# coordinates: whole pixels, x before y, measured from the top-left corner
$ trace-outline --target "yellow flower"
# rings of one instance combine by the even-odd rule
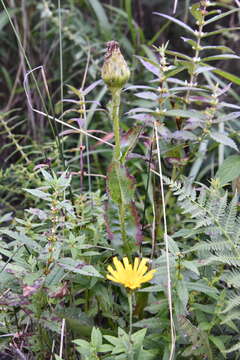
[[[115,271],[110,264],[107,268],[110,274],[106,275],[107,279],[111,280],[114,282],[119,283],[132,290],[136,289],[141,287],[141,284],[150,281],[153,277],[156,270],[152,270],[148,271],[147,263],[148,259],[144,258],[140,260],[137,256],[134,261],[134,265],[130,264],[127,257],[123,257],[123,263],[117,259],[117,256],[112,259],[116,269]]]

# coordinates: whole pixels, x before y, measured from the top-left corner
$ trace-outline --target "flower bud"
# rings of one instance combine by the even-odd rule
[[[128,80],[130,76],[130,72],[128,66],[121,53],[118,42],[114,41],[108,41],[107,44],[107,52],[105,56],[105,60],[102,69],[102,78],[106,84],[111,89],[117,88],[120,89],[125,85]]]

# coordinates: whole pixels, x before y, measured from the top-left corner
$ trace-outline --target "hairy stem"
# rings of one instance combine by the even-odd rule
[[[120,101],[121,89],[117,88],[112,90],[112,116],[114,135],[115,141],[114,154],[114,158],[117,160],[119,160],[121,155],[120,144],[120,137],[119,118],[119,113]]]

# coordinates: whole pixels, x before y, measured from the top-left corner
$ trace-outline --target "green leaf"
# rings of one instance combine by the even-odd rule
[[[219,168],[214,178],[218,178],[220,181],[220,185],[223,186],[237,178],[240,174],[240,155],[236,154],[237,155],[232,155],[225,159]]]
[[[90,265],[86,265],[79,261],[74,260],[70,258],[63,258],[58,264],[64,268],[65,269],[74,273],[76,273],[87,276],[96,277],[103,277],[94,267]]]
[[[233,346],[229,349],[224,352],[227,353],[228,353],[240,350],[240,342],[239,342]]]
[[[186,31],[191,33],[192,35],[196,36],[196,35],[194,31],[191,27],[187,25],[183,22],[178,19],[175,18],[168,15],[162,13],[154,12],[153,14],[164,17],[165,18],[172,21],[173,22],[177,24],[181,27],[185,29]]]
[[[235,12],[239,12],[240,10],[240,9],[236,8],[236,9],[231,10],[227,12],[223,13],[219,15],[217,15],[213,17],[206,21],[205,20],[204,26],[216,21],[217,21]]]
[[[55,354],[55,360],[63,360],[62,357],[59,356]]]
[[[6,222],[10,222],[8,221],[12,220],[12,211],[11,213],[7,213],[5,214],[1,217],[0,218],[0,223]]]
[[[225,134],[218,132],[211,132],[210,135],[211,138],[219,143],[224,144],[222,145],[228,146],[232,148],[237,151],[238,151],[238,148],[234,141]]]
[[[184,309],[186,309],[188,301],[189,296],[188,289],[184,280],[178,280],[176,287],[177,294],[182,304]]]
[[[194,18],[199,22],[201,22],[203,19],[203,15],[200,9],[200,5],[198,1],[197,3],[196,3],[190,7],[190,11]]]
[[[135,188],[133,180],[127,173],[127,172],[126,168],[122,165],[121,165],[119,161],[114,160],[111,164],[108,170],[107,185],[108,183],[108,190],[112,200],[116,203],[121,204],[130,204],[133,199],[134,195],[134,192]]]
[[[218,297],[218,290],[214,287],[210,287],[202,282],[203,281],[194,282],[186,281],[186,284],[189,291],[195,291],[204,293],[209,296],[215,298],[213,299],[217,299]]]
[[[91,345],[98,350],[97,351],[97,353],[99,348],[102,344],[102,335],[100,330],[94,327],[93,327],[91,335]]]
[[[48,172],[42,168],[40,169],[45,181],[47,182],[51,182],[53,181],[53,177],[51,176],[49,172]]]
[[[50,201],[51,199],[50,195],[49,194],[42,191],[38,189],[22,189],[24,190],[31,194],[32,195],[36,197],[41,199]]]
[[[121,158],[121,162],[124,163],[128,154],[131,152],[135,145],[138,139],[143,128],[142,126],[134,126],[133,128],[128,131],[126,135],[124,135],[121,139],[121,150],[122,154]]]
[[[191,118],[204,119],[207,117],[199,111],[184,110],[180,110],[180,109],[178,110],[169,110],[164,113],[167,116],[181,117],[186,118]]]
[[[222,70],[217,68],[214,68],[213,72],[219,75],[235,84],[240,85],[240,77],[237,76],[228,72]]]
[[[74,87],[70,85],[67,85],[67,86],[73,93],[79,97],[81,96],[81,91]]]
[[[182,264],[185,268],[192,271],[193,272],[194,272],[198,275],[200,275],[198,269],[198,268],[195,262],[193,261],[183,261]]]
[[[105,36],[106,40],[109,40],[109,36],[111,35],[111,27],[109,22],[105,11],[100,1],[96,0],[88,0],[89,3],[93,9],[98,20],[100,29],[103,35]]]
[[[9,19],[5,11],[2,11],[0,14],[0,30],[1,32],[3,28],[9,23]],[[8,9],[8,12],[11,18],[12,18],[13,15],[17,13],[15,12],[19,12],[20,9]]]
[[[216,55],[203,58],[202,61],[214,61],[219,60],[234,59],[238,59],[239,61],[240,57],[234,54],[219,54],[221,55]]]
[[[224,343],[221,338],[222,337],[218,336],[209,335],[209,340],[219,349],[221,353],[224,353],[226,351]]]
[[[204,50],[219,50],[230,53],[234,53],[234,51],[230,48],[226,46],[220,45],[216,45],[214,46],[210,45],[208,46],[202,46],[201,49]]]
[[[192,59],[188,56],[184,54],[174,51],[168,50],[166,50],[166,53],[175,57],[180,58],[181,58],[188,61],[192,63]]]
[[[133,324],[134,327],[138,327],[148,329],[159,329],[159,328],[161,325],[161,320],[157,317],[153,317],[144,319],[138,321]]]
[[[227,32],[238,30],[240,30],[240,27],[234,27],[230,28],[223,28],[215,31],[204,33],[205,34],[201,37],[205,38],[208,37],[215,35],[221,34]]]
[[[2,229],[1,232],[16,240],[19,244],[23,244],[36,251],[40,252],[42,249],[42,247],[35,241],[28,237],[22,232],[16,232],[6,229]]]

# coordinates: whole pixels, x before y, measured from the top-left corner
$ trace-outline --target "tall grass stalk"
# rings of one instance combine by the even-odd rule
[[[162,206],[164,227],[164,237],[166,253],[167,275],[167,293],[169,309],[170,320],[171,336],[171,348],[169,360],[173,360],[174,358],[175,349],[176,337],[175,327],[173,319],[172,293],[171,286],[170,263],[169,255],[168,232],[167,226],[166,211],[164,191],[163,184],[162,170],[161,161],[161,155],[159,142],[158,135],[157,125],[155,121],[154,126],[154,130],[157,148],[158,165],[160,182],[162,202]]]

